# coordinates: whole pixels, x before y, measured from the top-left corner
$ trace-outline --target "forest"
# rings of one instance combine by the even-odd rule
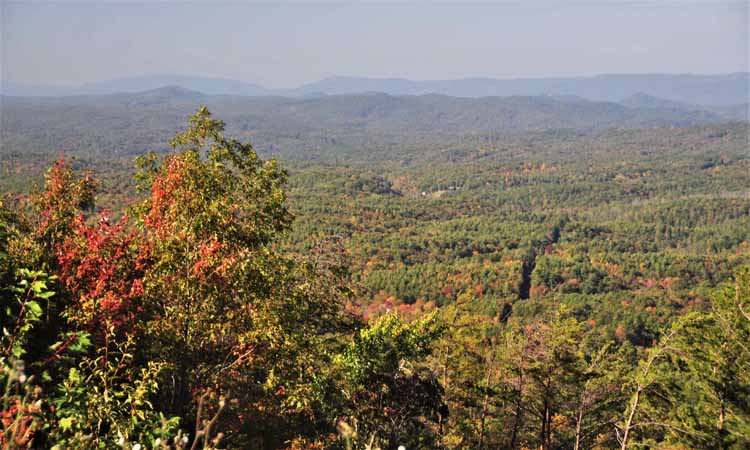
[[[750,162],[747,121],[712,112],[537,97],[461,100],[448,97],[333,96],[322,100],[239,99],[169,89],[141,94],[34,100],[5,97],[0,164],[0,272],[2,397],[0,441],[4,449],[304,449],[379,450],[404,449],[748,449],[750,442]]]

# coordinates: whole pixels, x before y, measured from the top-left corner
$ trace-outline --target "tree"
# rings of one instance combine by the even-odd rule
[[[50,169],[43,189],[33,195],[30,204],[18,218],[5,208],[0,209],[0,263],[3,279],[11,279],[19,266],[44,267],[51,271],[59,292],[49,301],[50,293],[40,300],[26,295],[23,302],[1,290],[5,347],[28,358],[50,405],[39,442],[49,446],[113,448],[129,442],[157,446],[157,441],[175,433],[178,419],[182,429],[196,430],[191,447],[215,446],[221,439],[216,429],[227,431],[228,444],[245,448],[277,448],[298,435],[314,439],[334,432],[333,414],[324,402],[336,393],[330,367],[335,349],[341,346],[341,328],[357,326],[341,314],[342,301],[349,295],[347,265],[337,243],[322,243],[306,254],[284,251],[283,237],[291,221],[282,188],[287,174],[273,161],[260,161],[251,146],[223,136],[224,125],[202,107],[190,120],[190,127],[173,139],[174,153],[160,159],[154,153],[139,159],[138,183],[150,193],[119,221],[113,221],[105,210],[98,218],[83,214],[92,207],[97,183],[88,173],[79,177],[62,158]],[[43,289],[41,278],[28,281],[29,286]],[[189,443],[181,430],[179,448]],[[45,272],[31,271],[32,276],[46,277]]]
[[[461,293],[455,302],[443,306],[439,312],[447,326],[431,361],[445,391],[445,397],[450,413],[440,424],[440,443],[447,448],[460,448],[469,446],[479,448],[495,448],[508,436],[498,430],[505,430],[505,423],[510,415],[509,405],[513,400],[513,392],[505,378],[510,376],[503,364],[508,361],[507,354],[516,348],[516,335],[507,331],[500,317],[501,310],[490,316],[481,310],[488,305],[470,293]]]
[[[660,407],[653,403],[659,403],[665,398],[662,394],[666,392],[665,385],[671,377],[666,364],[673,349],[672,344],[675,337],[680,332],[680,324],[675,324],[670,329],[659,341],[656,345],[647,350],[645,359],[641,360],[628,377],[626,391],[629,395],[623,420],[618,423],[616,429],[617,437],[621,450],[626,450],[637,445],[648,445],[662,439],[666,421],[660,411]]]
[[[578,346],[583,336],[583,329],[581,324],[573,318],[567,318],[559,312],[548,323],[540,322],[525,327],[526,346],[524,351],[528,355],[526,359],[527,395],[528,408],[535,413],[539,422],[537,442],[542,449],[552,449],[556,444],[556,435],[558,426],[568,421],[563,412],[566,404],[574,398],[571,387],[582,378],[580,360],[578,356]]]
[[[447,415],[447,409],[442,401],[443,391],[434,372],[424,364],[424,359],[430,354],[433,343],[442,332],[442,327],[436,320],[434,314],[410,323],[404,322],[394,314],[388,314],[361,330],[354,339],[336,359],[344,375],[344,404],[345,418],[338,423],[345,439],[355,440],[368,448],[394,448],[400,445],[410,448],[434,448],[434,429],[441,416]]]
[[[596,445],[612,446],[611,430],[618,418],[618,407],[623,400],[622,384],[628,369],[627,351],[624,347],[616,348],[610,343],[592,350],[585,340],[581,346],[583,350],[581,376],[577,381],[574,391],[573,411],[574,435],[573,450],[580,450],[586,448],[592,448]]]
[[[30,203],[35,213],[32,226],[33,232],[34,249],[30,248],[31,254],[27,256],[35,258],[34,265],[47,271],[56,268],[57,263],[56,259],[57,247],[68,237],[75,222],[82,212],[93,209],[95,195],[100,187],[100,183],[89,170],[79,175],[73,169],[70,162],[61,155],[45,175],[44,188],[40,191],[33,191],[30,197]]]
[[[669,382],[666,387],[670,401],[663,404],[662,414],[666,419],[667,441],[692,447],[727,449],[746,448],[750,442],[750,339],[750,269],[744,268],[736,273],[734,282],[721,287],[712,295],[708,313],[691,313],[679,319],[681,331],[673,340],[673,351],[668,368]]]
[[[281,239],[293,218],[286,207],[283,185],[287,176],[275,160],[261,161],[251,145],[223,137],[224,126],[203,107],[189,119],[190,127],[171,141],[175,152],[160,160],[153,154],[140,158],[137,180],[151,195],[131,210],[141,234],[138,258],[144,261],[142,280],[144,311],[149,318],[144,329],[144,349],[140,357],[166,364],[161,379],[160,401],[168,414],[193,418],[198,398],[209,389],[234,400],[227,404],[222,424],[235,432],[233,446],[274,446],[296,431],[289,422],[314,419],[313,405],[322,399],[318,367],[325,366],[327,358],[319,343],[337,329],[344,289],[338,289],[342,280],[332,278],[324,296],[311,263],[280,251]],[[243,443],[242,435],[253,437]]]

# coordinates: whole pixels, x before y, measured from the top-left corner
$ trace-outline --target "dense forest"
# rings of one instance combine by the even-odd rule
[[[145,93],[61,99],[5,98],[0,165],[0,284],[3,405],[1,443],[8,449],[440,449],[747,449],[750,443],[750,163],[747,123],[719,112],[539,97],[460,99],[438,96],[400,97],[369,95],[296,100],[218,97],[172,88]],[[183,121],[197,102],[209,102],[219,121],[203,106]]]

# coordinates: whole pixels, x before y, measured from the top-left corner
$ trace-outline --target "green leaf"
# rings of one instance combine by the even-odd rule
[[[42,314],[42,310],[40,306],[37,302],[30,301],[27,305],[28,309],[31,314],[31,319],[35,319],[41,316]]]
[[[62,431],[66,431],[70,430],[74,422],[74,418],[72,417],[66,417],[61,419],[60,418],[59,424]]]

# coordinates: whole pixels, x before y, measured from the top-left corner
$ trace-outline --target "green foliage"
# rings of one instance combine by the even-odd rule
[[[133,364],[133,355],[129,352],[133,345],[132,341],[114,344],[112,348],[97,349],[98,354],[95,358],[84,357],[77,367],[72,367],[50,399],[54,407],[54,419],[56,426],[49,431],[49,439],[60,448],[83,449],[89,448],[112,449],[121,449],[126,441],[130,445],[140,444],[153,449],[155,440],[167,441],[176,434],[180,418],[166,419],[163,414],[155,412],[151,399],[158,389],[157,376],[162,368],[161,364],[150,362],[139,368]]]
[[[207,109],[201,108],[190,120],[190,127],[172,140],[175,152],[160,161],[152,156],[140,160],[139,182],[149,185],[150,196],[131,209],[143,238],[138,242],[145,262],[142,272],[142,303],[147,315],[139,350],[145,359],[164,363],[159,398],[165,412],[183,417],[192,417],[196,413],[198,395],[211,389],[230,400],[217,426],[238,431],[233,446],[280,445],[287,437],[274,422],[292,420],[304,428],[319,415],[327,354],[320,344],[339,331],[341,299],[348,295],[336,268],[322,260],[278,252],[278,243],[291,222],[282,186],[287,176],[275,161],[261,161],[251,146],[223,136],[223,122],[213,119]]]
[[[29,200],[7,197],[0,206],[0,266],[4,363],[3,436],[21,436],[16,448],[118,448],[122,447],[290,449],[357,448],[599,449],[610,448],[745,448],[748,434],[748,274],[736,269],[750,261],[748,228],[746,124],[725,124],[671,128],[537,131],[515,134],[497,134],[463,117],[438,132],[398,131],[378,113],[376,96],[358,105],[377,127],[351,126],[339,101],[326,116],[334,130],[303,120],[264,131],[263,114],[246,118],[232,102],[218,104],[227,126],[201,107],[171,142],[171,153],[140,156],[135,172],[122,154],[167,146],[166,133],[179,125],[183,110],[158,105],[121,128],[100,129],[59,142],[80,142],[79,163],[59,159]],[[3,186],[19,182],[18,173],[38,173],[50,156],[27,153],[0,162]],[[8,134],[13,151],[62,132],[52,124],[46,137],[23,138],[23,126]],[[234,138],[251,136],[267,154],[284,156],[290,175],[274,160],[264,160],[251,145]],[[296,120],[302,116],[271,99],[262,107]],[[83,162],[104,174],[104,190],[90,174],[77,171]]]
[[[615,438],[610,432],[618,414],[622,380],[628,368],[622,350],[597,341],[587,327],[563,309],[521,325],[511,318],[506,322],[478,317],[465,307],[463,312],[452,313],[455,332],[441,347],[441,354],[436,359],[452,412],[441,440],[446,447],[453,448],[469,445],[480,448],[591,448],[614,445]]]
[[[434,314],[412,323],[403,322],[396,314],[389,314],[380,318],[374,323],[361,331],[339,359],[339,363],[343,366],[349,379],[355,384],[366,385],[366,381],[371,377],[383,374],[392,374],[398,371],[402,363],[423,358],[429,354],[433,341],[442,333],[442,327],[438,325]]]
[[[434,314],[412,322],[405,322],[393,313],[380,318],[358,333],[355,338],[335,360],[341,367],[346,381],[344,388],[346,418],[338,422],[344,439],[363,447],[366,445],[389,449],[403,444],[409,448],[431,448],[434,444],[434,426],[447,411],[441,399],[442,389],[434,373],[420,362],[430,354],[434,342],[444,330]]]
[[[19,280],[16,285],[9,287],[11,297],[1,305],[4,313],[2,322],[3,334],[0,344],[4,355],[11,355],[15,358],[20,359],[24,357],[26,345],[32,330],[41,320],[43,313],[43,306],[56,292],[49,290],[48,283],[54,282],[56,276],[49,276],[44,272],[25,269],[19,269],[18,274]]]
[[[680,331],[672,341],[670,359],[663,372],[664,388],[655,406],[671,412],[664,424],[667,441],[691,447],[738,449],[750,446],[750,354],[747,345],[750,340],[750,317],[747,312],[750,305],[750,268],[746,267],[737,272],[734,283],[728,283],[711,296],[711,308],[707,314],[691,314],[679,319]]]

